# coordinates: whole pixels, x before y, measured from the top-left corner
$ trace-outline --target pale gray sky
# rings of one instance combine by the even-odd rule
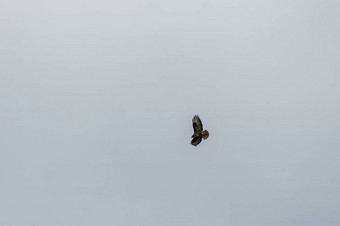
[[[323,225],[340,225],[340,91],[339,87],[340,57],[340,1],[254,1],[250,0],[210,1],[203,0],[123,1],[37,0],[31,1],[16,0],[2,2],[0,11],[0,226],[110,226],[114,225],[131,226],[181,226]],[[192,131],[191,119],[195,113],[199,115],[211,135],[197,147],[190,146]]]

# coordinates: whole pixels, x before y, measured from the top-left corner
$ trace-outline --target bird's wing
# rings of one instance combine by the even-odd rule
[[[202,141],[202,137],[200,136],[194,136],[191,142],[192,145],[196,146]]]
[[[200,119],[197,115],[195,115],[192,120],[193,124],[193,125],[194,132],[195,134],[200,133],[203,131],[203,127],[202,123]]]

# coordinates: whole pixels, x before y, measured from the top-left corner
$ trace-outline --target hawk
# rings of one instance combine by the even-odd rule
[[[203,131],[203,125],[198,115],[195,115],[192,120],[193,125],[194,133],[192,136],[193,140],[192,138],[191,144],[195,146],[196,146],[202,141],[202,137],[204,140],[207,139],[209,136],[209,132],[206,130]]]

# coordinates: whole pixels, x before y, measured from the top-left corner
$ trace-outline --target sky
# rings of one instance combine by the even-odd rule
[[[4,1],[0,10],[0,226],[77,226],[108,225],[135,226],[235,226],[272,225],[281,226],[340,225],[340,91],[339,87],[340,57],[340,1],[322,0],[302,1],[202,0],[166,0],[154,1],[62,0]],[[191,145],[192,116],[200,115],[204,128],[210,132],[209,138],[196,147]]]

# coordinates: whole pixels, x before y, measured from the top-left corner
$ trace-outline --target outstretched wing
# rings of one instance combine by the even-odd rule
[[[202,137],[200,136],[194,136],[191,142],[192,145],[196,146],[202,141]]]
[[[196,115],[195,115],[192,120],[193,124],[194,133],[196,134],[200,134],[203,130],[203,126],[201,121],[199,117]]]

